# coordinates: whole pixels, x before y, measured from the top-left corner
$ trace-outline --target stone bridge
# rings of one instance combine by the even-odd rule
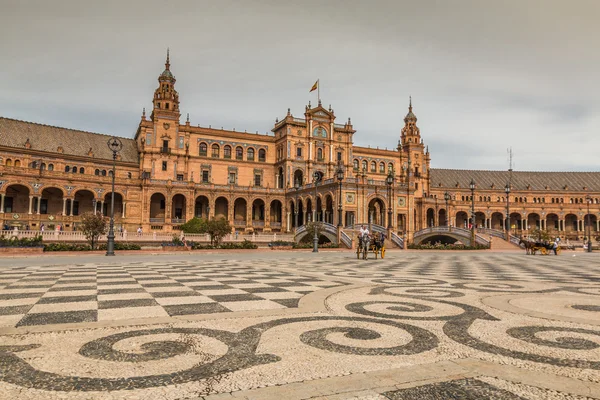
[[[445,243],[454,243],[457,241],[467,245],[471,244],[471,231],[467,229],[454,227],[442,226],[431,227],[415,232],[413,236],[413,241],[415,244],[440,242]],[[476,233],[475,237],[475,241],[477,244],[489,246],[489,240],[481,236]]]

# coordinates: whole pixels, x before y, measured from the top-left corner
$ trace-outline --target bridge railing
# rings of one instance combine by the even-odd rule
[[[501,230],[486,228],[477,228],[477,232],[483,234],[488,234],[486,235],[502,238],[506,237],[505,236],[505,232]]]
[[[516,236],[512,235],[509,235],[509,239],[510,243],[514,244],[518,246],[519,246],[520,238]]]
[[[404,249],[404,239],[395,233],[391,231],[391,235],[390,240],[399,247],[399,248]]]
[[[371,224],[371,231],[374,232],[387,234],[387,229],[384,227],[380,225],[375,224]]]
[[[345,232],[341,231],[340,241],[348,248],[352,248],[352,240],[349,235],[348,236]]]

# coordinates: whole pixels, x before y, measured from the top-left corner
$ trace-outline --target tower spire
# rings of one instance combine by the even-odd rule
[[[169,52],[169,48],[167,48],[167,56],[166,60],[165,67],[166,70],[170,70],[170,61]]]
[[[412,96],[409,96],[409,112],[412,112]]]

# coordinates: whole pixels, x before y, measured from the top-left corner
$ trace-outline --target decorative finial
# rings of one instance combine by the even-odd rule
[[[349,116],[348,121],[348,125],[351,125],[351,119]]]
[[[409,111],[412,112],[412,96],[409,96]]]
[[[291,110],[289,107],[287,110],[287,115],[290,116],[291,114]]]
[[[332,111],[331,104],[329,104],[329,111],[331,112]]]
[[[321,106],[321,101],[319,98],[318,102],[318,106]]]
[[[142,119],[145,119],[146,115],[145,107],[143,108]]]
[[[167,56],[165,66],[166,70],[169,70],[170,66],[169,47],[167,50]]]
[[[308,106],[309,110],[311,107],[311,103],[309,100]]]
[[[279,121],[278,117],[276,117],[276,121],[274,122],[278,123]]]
[[[426,147],[426,153],[429,154],[428,144]]]
[[[189,113],[187,113],[187,117],[186,122],[189,123],[190,122],[189,117]]]

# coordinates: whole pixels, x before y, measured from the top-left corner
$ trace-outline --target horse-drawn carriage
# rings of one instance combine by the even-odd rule
[[[380,235],[363,235],[358,237],[357,254],[357,259],[361,259],[361,253],[363,259],[367,259],[369,250],[375,254],[375,259],[377,259],[380,253],[382,260],[385,255],[385,247],[384,238]]]
[[[556,244],[556,255],[560,254],[562,248],[558,244],[552,243],[525,240],[521,238],[518,245],[523,245],[525,249],[527,254],[535,255],[539,251],[543,255],[551,254],[554,250]]]

